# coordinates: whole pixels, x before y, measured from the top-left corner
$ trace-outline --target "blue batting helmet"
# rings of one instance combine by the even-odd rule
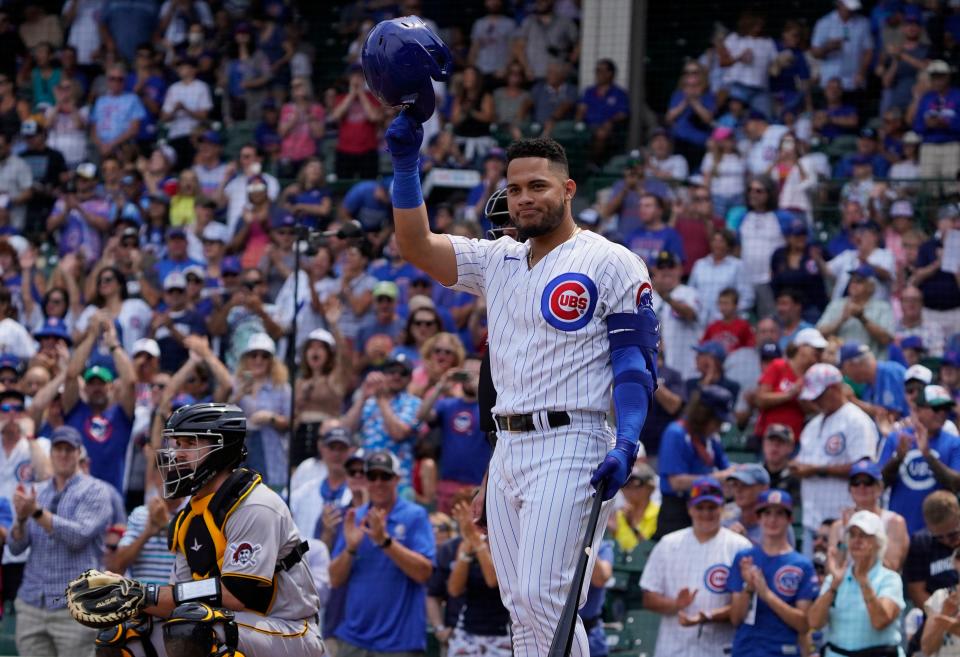
[[[385,104],[391,106],[404,106],[411,117],[422,123],[431,117],[435,109],[436,100],[431,80],[448,81],[453,68],[453,57],[447,45],[430,30],[422,20],[413,15],[384,21],[375,26],[368,35],[361,52],[361,64],[368,87]]]

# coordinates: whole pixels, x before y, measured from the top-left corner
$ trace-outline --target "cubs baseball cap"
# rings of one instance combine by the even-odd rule
[[[960,367],[960,351],[948,351],[944,353],[941,363],[941,366],[956,367]]]
[[[803,387],[799,396],[800,399],[810,401],[818,398],[832,385],[842,383],[843,377],[840,371],[835,366],[825,363],[818,363],[810,367],[804,375]]]
[[[370,453],[365,459],[364,463],[366,472],[384,472],[393,476],[398,476],[400,472],[400,465],[396,456],[391,452],[387,450],[377,450]]]
[[[223,145],[223,140],[219,132],[212,130],[206,130],[200,137],[200,141],[212,144],[219,145]]]
[[[726,356],[726,350],[720,342],[716,341],[708,341],[692,347],[692,349],[698,353],[710,355],[722,364],[725,360]]]
[[[155,358],[160,358],[160,349],[158,344],[153,338],[141,338],[134,342],[132,353],[134,357],[141,353],[145,353]]]
[[[0,354],[0,370],[7,369],[13,370],[18,376],[22,373],[23,361],[15,355],[7,353]]]
[[[163,290],[168,291],[176,289],[185,290],[187,283],[185,275],[181,272],[177,271],[172,271],[164,278],[163,285]]]
[[[901,349],[911,349],[926,352],[927,350],[921,337],[917,335],[911,335],[902,339],[900,343]]]
[[[857,267],[846,272],[852,277],[858,277],[866,279],[871,279],[876,277],[876,271],[870,264],[862,264]]]
[[[326,432],[321,437],[324,445],[330,445],[336,443],[340,443],[349,446],[354,446],[354,441],[351,432],[344,427],[338,427],[340,426],[332,428]]]
[[[399,287],[392,281],[381,281],[375,285],[372,291],[372,295],[374,299],[383,296],[396,300],[399,294]]]
[[[704,404],[712,410],[717,419],[723,422],[730,422],[732,419],[732,412],[734,404],[734,399],[730,391],[723,387],[715,384],[711,384],[700,388],[700,402]]]
[[[695,506],[702,502],[711,502],[718,505],[722,505],[724,501],[723,491],[718,480],[713,477],[699,477],[694,481],[690,491],[689,506]]]
[[[214,221],[207,224],[203,229],[201,237],[203,241],[216,242],[220,242],[226,244],[229,240],[229,228],[224,224]]]
[[[276,354],[276,346],[274,340],[266,333],[261,332],[251,335],[245,347],[242,352],[242,356],[254,352],[259,351],[266,352],[273,356]]]
[[[871,459],[865,458],[858,461],[851,466],[850,472],[848,478],[851,480],[857,476],[867,476],[876,481],[883,481],[882,473],[879,465]]]
[[[912,381],[918,381],[926,385],[932,384],[933,378],[933,372],[928,368],[919,364],[915,364],[906,369],[904,376],[904,383],[908,383]]]
[[[870,536],[884,536],[885,532],[882,519],[876,514],[868,510],[860,510],[853,514],[847,524],[847,528],[857,527]]]
[[[769,474],[762,464],[756,463],[748,463],[737,467],[735,471],[727,477],[727,481],[736,480],[746,485],[770,485],[770,479]]]
[[[221,263],[221,272],[227,274],[239,274],[242,270],[242,266],[238,257],[234,256],[226,256]]]
[[[913,206],[909,200],[902,199],[894,202],[891,206],[889,213],[891,217],[913,217]]]
[[[365,452],[363,448],[358,448],[347,458],[343,466],[347,469],[350,465],[358,463],[363,464],[365,461]]]
[[[764,432],[763,439],[780,440],[792,443],[795,441],[795,434],[792,428],[787,425],[779,423],[775,423],[768,425]]]
[[[855,341],[851,341],[843,345],[840,350],[839,357],[839,365],[841,366],[847,362],[861,357],[870,353],[870,350],[868,346]]]
[[[785,236],[792,236],[807,235],[809,231],[807,224],[803,219],[793,219],[787,226],[784,231]]]
[[[747,121],[758,120],[763,121],[767,121],[768,119],[767,115],[764,112],[754,109],[750,110],[747,116]]]
[[[272,214],[270,225],[272,229],[288,228],[296,225],[296,219],[292,214],[285,212],[276,212]]]
[[[328,345],[329,347],[334,348],[336,347],[336,342],[335,338],[331,332],[322,328],[317,328],[310,332],[307,337],[307,342],[314,341],[318,341]]]
[[[810,346],[816,349],[824,349],[828,346],[828,342],[820,332],[815,328],[804,328],[797,332],[792,342],[797,346]]]
[[[935,409],[948,409],[954,407],[954,401],[949,392],[945,387],[938,385],[926,385],[916,401],[917,406]]]
[[[171,227],[166,234],[166,239],[186,239],[187,235],[186,230],[182,227]]]
[[[777,507],[783,508],[792,515],[793,511],[793,501],[791,496],[788,492],[778,489],[771,489],[760,492],[756,509],[758,513],[768,508]]]
[[[33,334],[34,338],[39,339],[47,337],[53,337],[62,339],[66,342],[68,346],[72,346],[72,339],[63,319],[56,317],[49,317],[44,322],[42,326]]]
[[[61,425],[52,431],[50,438],[51,445],[62,443],[67,443],[77,449],[81,448],[83,444],[82,436],[78,430],[69,425]]]
[[[782,352],[779,346],[776,342],[766,342],[761,345],[759,352],[761,360],[770,360],[782,357]]]
[[[411,364],[404,354],[394,354],[384,362],[381,368],[384,372],[394,369],[403,369],[406,374],[409,374],[412,370]]]
[[[83,376],[84,381],[89,381],[92,379],[97,378],[106,383],[111,383],[114,379],[114,374],[107,368],[101,365],[94,365],[86,370]]]

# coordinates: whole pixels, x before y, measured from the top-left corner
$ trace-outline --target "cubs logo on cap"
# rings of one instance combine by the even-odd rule
[[[578,273],[566,273],[556,277],[548,283],[544,289],[541,300],[541,311],[544,318],[552,327],[565,332],[578,330],[587,325],[592,318],[596,307],[598,296],[596,285],[589,277]]]

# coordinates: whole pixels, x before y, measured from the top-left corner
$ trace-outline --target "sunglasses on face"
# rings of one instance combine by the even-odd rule
[[[115,277],[111,276],[105,276],[101,278],[100,278],[98,282],[98,284],[114,283],[118,280]]]
[[[249,358],[254,359],[262,359],[267,360],[271,359],[271,355],[267,352],[263,351],[255,351],[248,354]]]
[[[171,294],[182,294],[186,291],[185,290],[184,288],[170,288],[165,291]]]
[[[136,248],[140,245],[137,239],[126,239],[121,241],[121,246],[129,248]]]
[[[440,347],[436,347],[432,350],[432,354],[435,355],[455,356],[456,352],[450,349]]]
[[[203,283],[202,279],[196,276],[188,276],[186,279],[188,283],[197,284]]]
[[[252,291],[253,290],[259,285],[260,285],[260,281],[258,280],[256,281],[244,281],[243,285],[248,289]]]
[[[395,376],[407,376],[407,371],[402,368],[391,368],[384,370],[384,374],[390,376],[390,375]]]
[[[7,413],[18,413],[24,411],[24,406],[21,404],[4,403],[0,405],[0,412]]]
[[[391,297],[385,296],[379,296],[374,300],[378,303],[385,303],[392,302],[395,300]]]
[[[850,487],[870,487],[874,485],[874,480],[869,478],[855,478],[850,481]]]
[[[365,475],[363,468],[355,468],[347,469],[347,473],[349,477],[361,477]]]
[[[422,327],[431,326],[435,326],[436,322],[433,320],[414,320],[412,323],[413,326],[418,326]]]
[[[151,383],[151,388],[159,390],[164,390],[167,384],[165,383]]]
[[[366,478],[368,482],[387,482],[391,481],[394,477],[393,475],[388,473],[382,472],[366,472]]]

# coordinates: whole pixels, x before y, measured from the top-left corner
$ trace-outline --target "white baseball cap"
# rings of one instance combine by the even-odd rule
[[[819,363],[810,367],[807,371],[804,376],[803,388],[799,396],[800,399],[809,401],[819,398],[829,386],[843,382],[843,377],[840,371],[835,366],[824,363]]]
[[[928,368],[919,364],[914,364],[905,371],[904,378],[905,383],[912,380],[916,380],[928,385],[932,383],[933,379],[932,371]]]
[[[331,332],[322,328],[316,328],[308,334],[307,341],[318,341],[326,344],[332,348],[336,348],[336,340]]]
[[[861,8],[861,4],[860,0],[838,0],[838,4],[841,4],[850,11],[857,11]]]
[[[256,333],[251,335],[242,353],[244,355],[256,351],[264,351],[272,355],[276,354],[276,348],[274,340],[267,333]]]
[[[868,510],[860,510],[853,514],[847,524],[847,529],[853,527],[857,527],[870,536],[881,537],[885,537],[885,531],[882,520],[878,514]]]
[[[795,335],[793,342],[796,346],[810,346],[816,349],[823,349],[828,346],[828,342],[820,332],[815,328],[804,328]]]
[[[153,339],[149,338],[141,338],[134,342],[132,353],[135,356],[140,353],[146,353],[155,358],[160,358],[160,349],[157,342]]]
[[[185,289],[187,285],[186,277],[182,272],[176,271],[172,271],[164,278],[163,285],[164,291],[175,289]]]
[[[909,200],[902,199],[894,202],[891,206],[889,213],[891,217],[912,217],[914,212],[912,204]]]
[[[207,241],[216,241],[226,244],[229,240],[229,230],[227,226],[218,222],[211,222],[205,226],[202,235],[202,240]]]

